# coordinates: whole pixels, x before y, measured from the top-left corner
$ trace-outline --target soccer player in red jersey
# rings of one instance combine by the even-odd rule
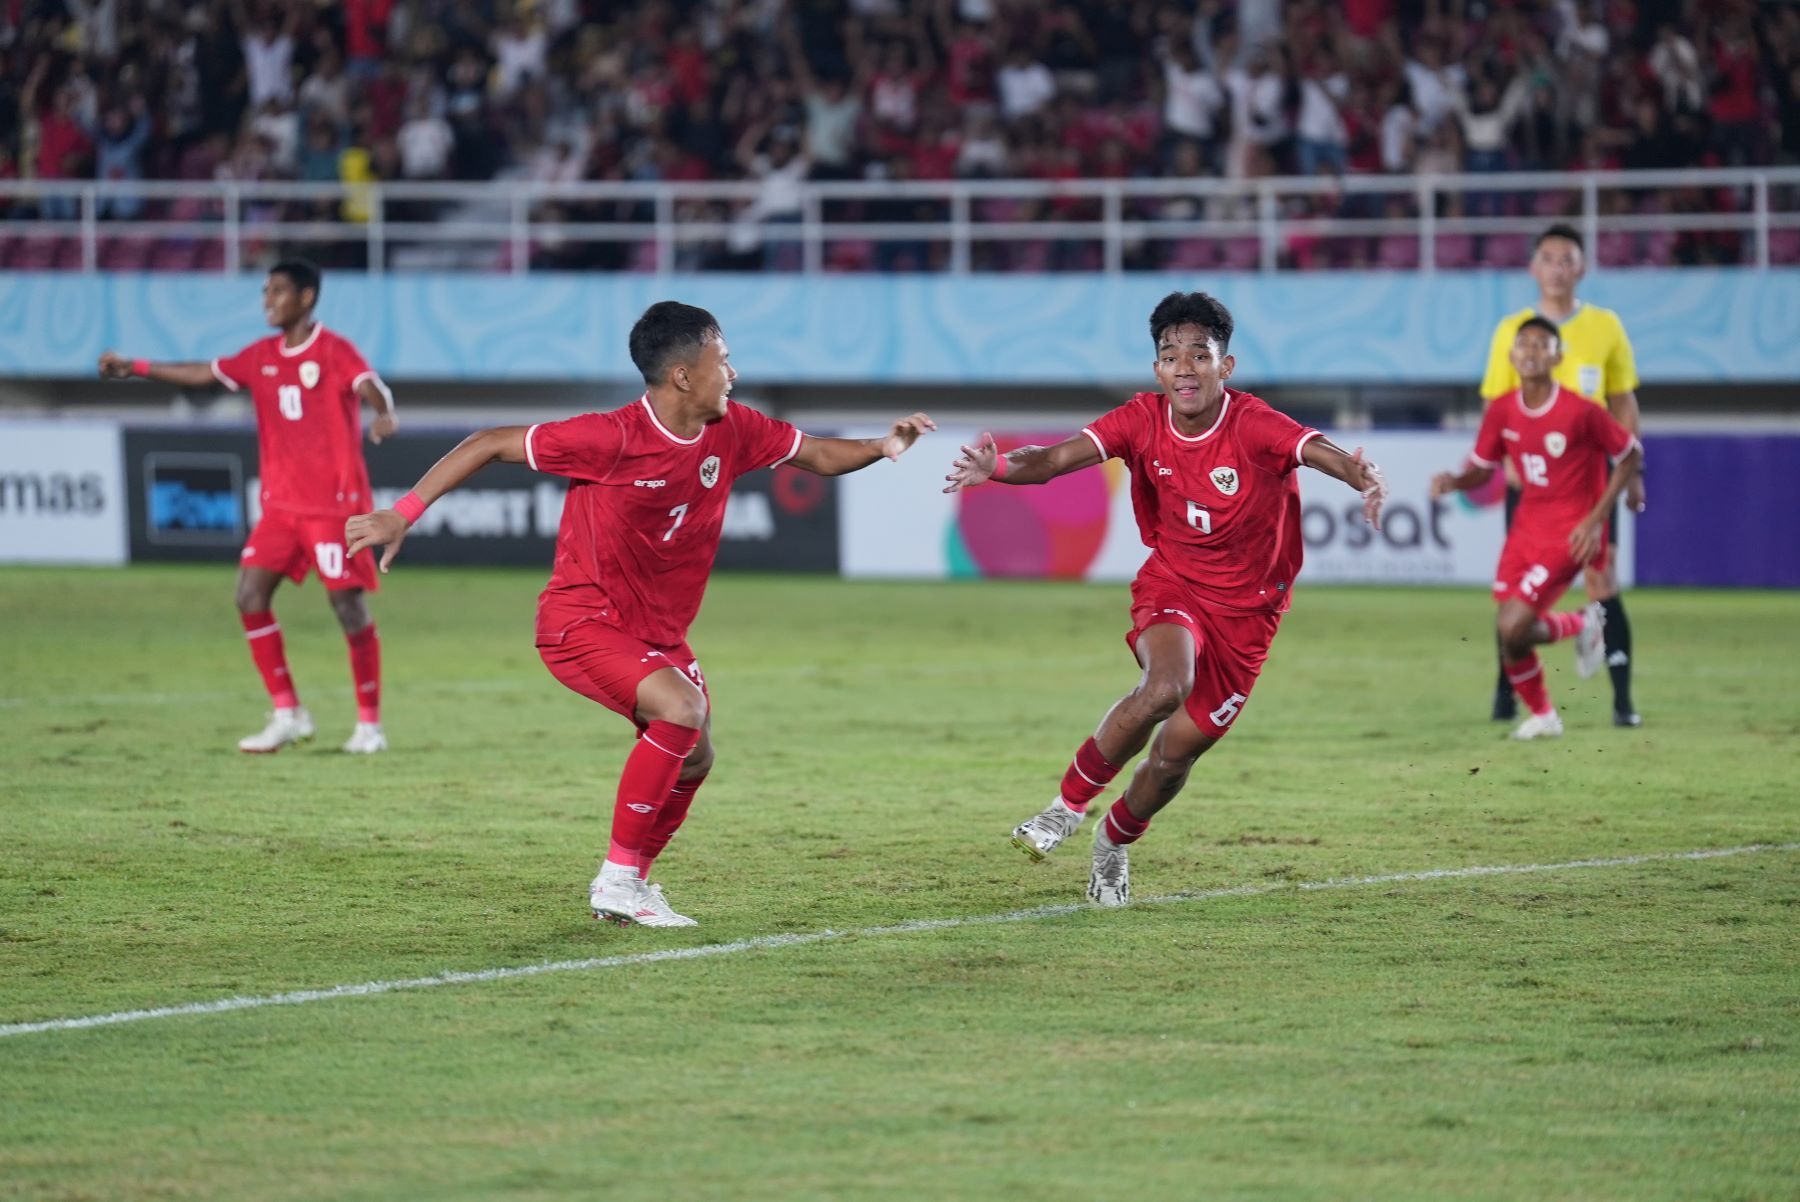
[[[1039,862],[1079,828],[1091,802],[1161,726],[1146,758],[1096,830],[1088,898],[1103,905],[1124,905],[1130,898],[1127,849],[1180,790],[1197,758],[1223,738],[1249,698],[1290,597],[1303,556],[1296,468],[1306,465],[1346,482],[1362,494],[1366,519],[1377,523],[1386,489],[1376,466],[1343,450],[1248,393],[1225,387],[1236,366],[1228,351],[1234,321],[1224,305],[1205,293],[1173,293],[1160,302],[1149,319],[1161,392],[1139,393],[1068,440],[1051,447],[1024,447],[1000,456],[990,435],[955,461],[946,492],[990,481],[1037,485],[1117,456],[1130,468],[1133,509],[1150,554],[1132,585],[1132,629],[1125,639],[1144,672],[1137,686],[1111,708],[1065,772],[1059,798],[1013,830],[1013,844]]]
[[[364,594],[378,588],[372,556],[347,551],[343,535],[344,519],[367,508],[372,497],[362,449],[361,404],[367,402],[377,413],[368,435],[377,444],[398,429],[392,393],[351,342],[318,323],[313,312],[322,288],[317,267],[296,259],[272,266],[262,287],[265,318],[280,334],[256,341],[230,357],[206,363],[156,363],[105,352],[99,359],[100,375],[114,380],[136,376],[195,389],[217,385],[249,392],[258,420],[261,514],[241,553],[236,599],[251,654],[270,696],[273,712],[265,729],[238,742],[240,751],[265,754],[314,736],[314,720],[300,702],[286,659],[281,630],[271,610],[273,596],[283,576],[299,584],[316,569],[347,640],[357,700],[357,722],[343,751],[375,754],[388,746],[380,721],[380,643]]]
[[[714,562],[733,480],[746,473],[787,463],[825,477],[845,474],[900,455],[935,424],[923,413],[901,419],[885,437],[862,440],[814,437],[728,399],[736,374],[717,319],[703,309],[665,300],[648,308],[629,333],[629,353],[648,385],[645,396],[619,409],[534,425],[491,428],[472,435],[437,463],[394,508],[349,519],[346,530],[351,552],[385,544],[380,567],[387,570],[411,525],[428,505],[491,462],[521,463],[570,480],[551,578],[539,598],[535,640],[541,658],[560,683],[633,721],[639,734],[618,782],[608,853],[589,890],[595,917],[649,926],[692,926],[648,880],[650,868],[680,826],[714,762],[707,683],[687,638]]]
[[[1636,437],[1606,410],[1565,389],[1552,375],[1561,358],[1561,335],[1556,325],[1544,317],[1529,317],[1520,324],[1509,354],[1522,386],[1492,402],[1484,414],[1473,453],[1461,473],[1439,472],[1431,482],[1433,499],[1487,483],[1504,457],[1522,483],[1522,495],[1500,558],[1493,589],[1499,605],[1497,627],[1507,677],[1531,713],[1512,735],[1516,739],[1561,736],[1563,725],[1549,697],[1535,646],[1574,637],[1578,674],[1592,676],[1605,658],[1603,603],[1595,601],[1575,613],[1550,612],[1572,581],[1590,568],[1604,576],[1610,567],[1607,526],[1617,501],[1636,476],[1643,455]]]

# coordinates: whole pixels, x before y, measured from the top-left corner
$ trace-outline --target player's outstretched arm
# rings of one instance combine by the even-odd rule
[[[219,383],[209,363],[182,362],[178,363],[156,363],[141,359],[128,359],[110,350],[102,353],[98,361],[98,375],[106,379],[146,378],[186,388],[212,387]]]
[[[1460,472],[1439,472],[1432,477],[1429,490],[1430,499],[1437,500],[1452,493],[1464,492],[1481,487],[1491,479],[1495,472],[1495,467],[1470,460]]]
[[[800,448],[791,461],[796,466],[820,476],[837,476],[857,471],[882,459],[897,460],[923,434],[936,429],[935,422],[925,413],[917,413],[895,422],[888,434],[879,438],[861,439],[826,438],[803,436]]]
[[[1348,484],[1362,495],[1364,519],[1373,527],[1379,524],[1381,510],[1387,496],[1387,485],[1378,467],[1364,458],[1364,450],[1360,447],[1349,454],[1322,436],[1309,438],[1301,448],[1301,462]]]
[[[1642,461],[1642,445],[1634,440],[1628,452],[1617,460],[1609,479],[1607,487],[1589,515],[1570,533],[1569,543],[1573,557],[1580,563],[1588,563],[1599,550],[1605,537],[1606,524],[1610,519],[1618,499],[1638,476]]]
[[[526,436],[530,426],[511,426],[485,429],[469,436],[437,462],[395,507],[349,517],[345,528],[346,554],[352,555],[369,546],[385,546],[378,568],[386,573],[412,524],[429,505],[492,462],[527,463]]]
[[[961,446],[961,454],[953,463],[943,493],[953,493],[991,480],[1012,485],[1042,484],[1062,475],[1101,463],[1102,455],[1093,439],[1082,433],[1049,447],[1024,446],[1001,455],[991,433],[983,432],[975,446]]]

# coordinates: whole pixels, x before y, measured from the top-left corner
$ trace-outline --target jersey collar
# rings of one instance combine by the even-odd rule
[[[320,336],[324,329],[323,324],[315,320],[313,324],[313,330],[303,342],[297,346],[291,348],[287,346],[283,335],[277,335],[276,339],[281,355],[285,357],[292,357],[300,355],[308,351]]]
[[[1219,430],[1226,418],[1233,395],[1232,390],[1224,389],[1219,414],[1211,427],[1201,435],[1193,436],[1182,435],[1173,424],[1173,405],[1164,398],[1166,420],[1170,432],[1176,439],[1186,443],[1199,443],[1205,441]]]
[[[651,423],[660,434],[677,445],[685,447],[696,445],[704,435],[704,427],[701,433],[690,439],[683,439],[677,436],[664,425],[657,416],[650,402],[647,393],[640,398],[640,402]]]
[[[1534,419],[1542,417],[1549,413],[1555,406],[1563,391],[1559,382],[1553,380],[1553,389],[1551,397],[1541,408],[1533,409],[1524,403],[1522,385],[1517,394],[1517,407],[1523,415]]]

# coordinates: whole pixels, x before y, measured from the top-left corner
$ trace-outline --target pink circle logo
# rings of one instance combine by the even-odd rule
[[[1120,464],[1110,461],[1099,471],[1077,471],[1040,486],[983,485],[959,494],[959,504],[948,545],[953,576],[1083,579],[1100,551],[1107,533],[1112,497],[1125,475]],[[1011,434],[994,436],[1002,453],[1027,445],[1054,445],[1067,435]]]

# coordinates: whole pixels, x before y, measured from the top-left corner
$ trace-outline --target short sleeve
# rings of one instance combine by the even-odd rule
[[[1478,466],[1491,469],[1499,467],[1504,455],[1504,445],[1501,431],[1503,424],[1499,407],[1490,404],[1484,413],[1473,450],[1469,457],[1470,461]]]
[[[1517,324],[1510,316],[1498,324],[1491,339],[1487,364],[1479,390],[1484,402],[1489,403],[1519,387],[1519,380],[1510,359],[1510,351]]]
[[[336,342],[335,355],[340,378],[347,381],[347,386],[353,393],[364,379],[374,379],[379,386],[386,390],[378,374],[370,368],[357,347],[347,339],[340,338]]]
[[[263,357],[260,353],[261,343],[252,343],[231,356],[213,360],[210,366],[214,376],[223,386],[234,392],[250,386],[256,377],[258,367]]]
[[[1238,441],[1261,469],[1275,475],[1284,476],[1294,471],[1300,464],[1300,456],[1305,443],[1321,434],[1318,430],[1301,424],[1266,404],[1249,405],[1239,419]]]
[[[1599,399],[1604,400],[1613,395],[1637,390],[1640,382],[1636,369],[1634,352],[1622,322],[1615,316],[1616,337],[1605,367],[1605,389],[1607,396]]]
[[[1604,408],[1598,405],[1584,405],[1584,416],[1587,426],[1587,434],[1603,448],[1608,457],[1615,460],[1626,454],[1636,442],[1636,438]]]
[[[1146,428],[1147,414],[1146,408],[1135,399],[1111,410],[1082,429],[1081,433],[1090,439],[1099,450],[1102,461],[1116,457],[1130,465],[1135,462],[1139,448],[1145,444],[1149,432]]]
[[[541,423],[528,428],[525,441],[527,463],[534,470],[570,478],[599,482],[609,473],[623,451],[624,441],[621,424],[612,414],[592,413],[560,421]]]
[[[790,423],[769,417],[750,407],[732,403],[730,410],[737,464],[736,476],[756,470],[775,467],[790,460],[798,453],[803,437],[803,433]]]

